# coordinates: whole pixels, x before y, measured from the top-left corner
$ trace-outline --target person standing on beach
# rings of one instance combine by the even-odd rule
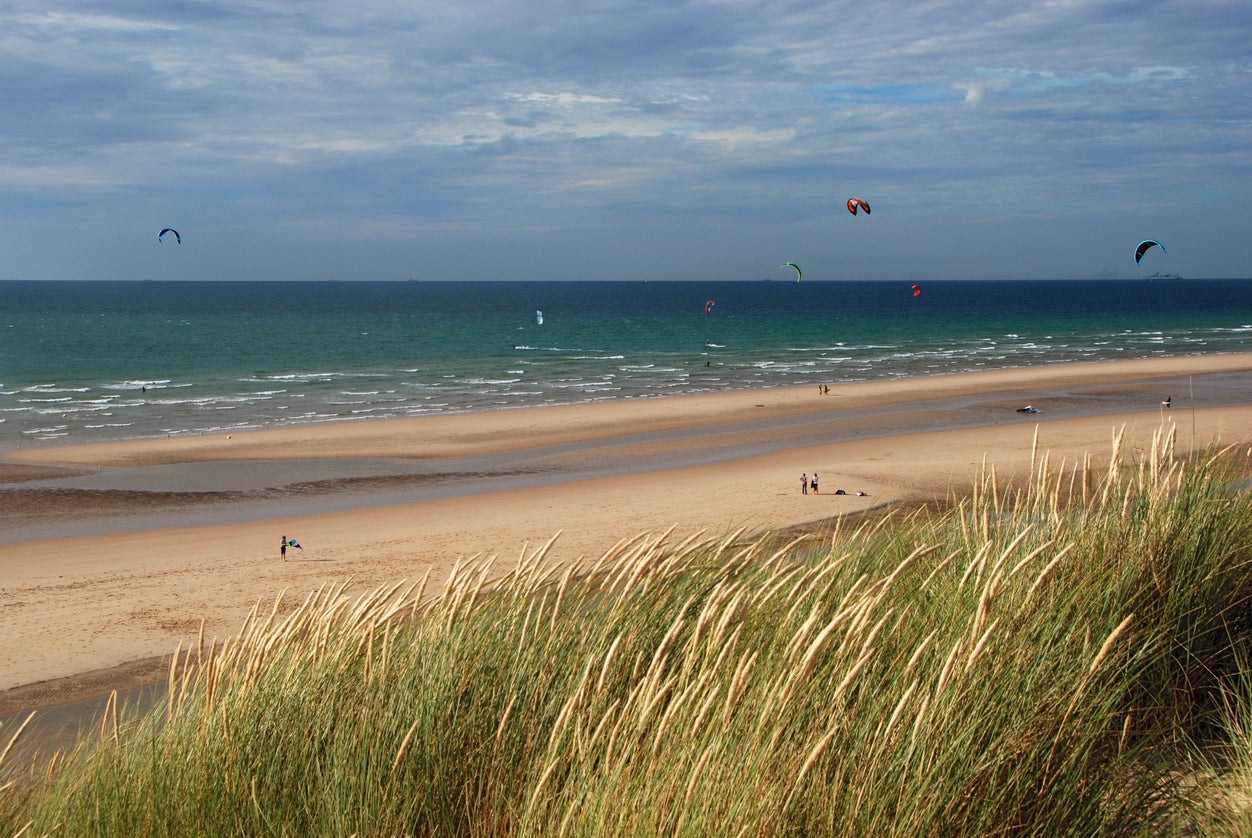
[[[811,487],[814,494],[819,494],[819,486],[818,475],[816,471],[812,477],[811,483]]]
[[[280,560],[285,561],[287,545],[287,540],[285,534],[281,536],[280,545]]]
[[[806,473],[802,473],[801,484],[802,494],[808,494],[808,479]]]

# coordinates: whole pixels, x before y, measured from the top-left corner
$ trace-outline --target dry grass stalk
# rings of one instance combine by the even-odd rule
[[[619,632],[614,638],[604,657],[596,687],[597,691],[604,691],[605,685],[611,664],[614,660],[617,651],[623,639],[623,635]]]
[[[844,678],[836,688],[830,699],[831,704],[837,704],[853,681],[862,669],[874,655],[874,649],[871,648],[866,650],[858,660],[849,669]]]
[[[797,564],[787,566],[780,566],[775,570],[773,575],[761,589],[752,593],[752,600],[758,607],[776,598],[780,592],[785,587],[797,576],[805,572],[803,567]]]
[[[919,685],[919,681],[914,679],[895,705],[892,713],[885,727],[881,730],[879,738],[885,741],[895,726],[905,707],[913,695]]]
[[[1010,570],[1006,575],[1004,581],[1009,581],[1045,551],[1054,546],[1056,542],[1056,538],[1052,538],[1032,550],[1016,564]]]
[[[1032,598],[1036,592],[1044,582],[1050,575],[1053,570],[1071,551],[1075,546],[1072,542],[1061,549],[1045,567],[1039,573],[1029,589],[1023,601],[1023,608],[1029,605]]]
[[[943,690],[951,673],[953,665],[958,656],[963,645],[963,641],[958,640],[953,646],[948,655],[942,668],[934,690],[934,695],[938,696]]]
[[[968,673],[973,666],[995,629],[999,623],[999,618],[996,618],[977,641],[974,647],[971,651],[965,663],[964,672]]]
[[[713,742],[705,747],[692,771],[684,794],[682,810],[684,817],[691,808],[692,801],[696,788],[711,757],[714,752],[715,746]],[[676,828],[676,834],[682,834],[682,822],[681,819]]]
[[[918,560],[940,549],[938,545],[918,545],[906,558],[899,562],[889,575],[877,585],[877,592],[880,596],[886,593],[905,570]]]
[[[19,739],[27,727],[35,717],[36,713],[32,710],[25,718],[21,724],[11,737],[0,754],[0,766],[3,766],[7,757],[14,745]]]
[[[934,579],[939,576],[958,555],[960,555],[960,550],[955,550],[937,564],[920,586],[920,590],[925,590]]]
[[[102,740],[110,739],[115,746],[120,744],[118,712],[118,691],[112,690],[108,698],[101,722],[100,736]]]
[[[553,725],[549,737],[548,746],[549,752],[557,751],[557,744],[565,732],[565,726],[572,715],[583,699],[586,686],[590,677],[592,663],[589,659],[584,666],[579,680],[563,704]]]
[[[572,564],[567,566],[559,582],[554,603],[549,622],[549,628],[550,636],[555,635],[557,628],[557,618],[561,611],[561,606],[577,568]]]
[[[993,541],[986,537],[980,547],[967,565],[966,569],[957,586],[958,591],[962,590],[971,577],[975,577],[975,584],[980,577],[982,569],[985,565],[987,558],[994,546]]]
[[[697,619],[688,645],[693,649],[699,648],[701,644],[709,635],[715,622],[720,622],[724,615],[727,601],[732,599],[736,593],[736,588],[728,583],[725,579],[718,579],[708,593]]]
[[[646,534],[642,533],[623,547],[605,578],[604,588],[605,592],[619,597],[626,592],[635,589],[638,579],[647,571],[648,541]]]
[[[1126,616],[1110,634],[1105,640],[1096,656],[1093,660],[1088,670],[1088,677],[1094,674],[1106,657],[1110,652],[1118,639],[1134,619],[1135,615],[1133,613]]]
[[[740,658],[733,675],[726,696],[721,717],[722,726],[726,728],[729,724],[738,700],[745,690],[748,676],[757,660],[757,654],[754,650],[744,653]]]
[[[804,786],[804,782],[812,766],[825,750],[839,730],[838,725],[828,730],[825,734],[810,751],[795,778],[789,783],[790,791],[787,801],[788,806]]]
[[[938,629],[932,629],[926,636],[917,646],[912,654],[903,671],[901,677],[908,677],[920,660],[922,655],[936,636]]]
[[[805,644],[811,631],[821,617],[823,612],[822,603],[814,602],[811,606],[809,616],[794,633],[784,649],[784,656],[790,658],[797,654],[800,647]]]

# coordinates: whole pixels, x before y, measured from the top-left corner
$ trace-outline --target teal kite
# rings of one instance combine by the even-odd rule
[[[797,282],[800,282],[802,278],[802,271],[799,265],[793,262],[785,262],[781,267],[789,267],[793,268],[796,272],[797,276]]]
[[[1153,240],[1144,240],[1137,245],[1134,256],[1136,265],[1140,264],[1141,260],[1148,250],[1154,246],[1160,248],[1162,253],[1166,253],[1165,247],[1157,241]]]

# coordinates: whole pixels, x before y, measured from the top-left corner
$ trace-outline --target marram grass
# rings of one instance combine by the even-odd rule
[[[1106,465],[1038,462],[1030,478],[1010,487],[989,470],[970,496],[934,514],[890,515],[794,541],[744,533],[676,540],[669,532],[627,538],[592,566],[553,566],[541,546],[507,567],[483,559],[463,564],[435,597],[419,582],[352,596],[345,587],[324,587],[293,610],[258,609],[230,642],[181,650],[171,670],[167,704],[143,719],[107,712],[98,741],[35,776],[8,765],[13,780],[0,799],[0,829],[21,835],[876,835],[1123,835],[1245,832],[1252,773],[1252,689],[1243,667],[1252,639],[1252,501],[1237,480],[1232,452],[1182,459],[1164,434],[1137,459],[1125,456],[1117,437]]]

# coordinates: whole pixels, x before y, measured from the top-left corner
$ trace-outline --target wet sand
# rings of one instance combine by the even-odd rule
[[[1144,449],[1162,426],[1173,426],[1180,448],[1252,440],[1252,354],[1064,366],[831,386],[828,394],[794,388],[280,429],[241,434],[8,450],[0,465],[0,713],[67,702],[159,680],[177,643],[233,634],[255,602],[271,603],[282,592],[292,605],[323,584],[350,579],[358,592],[428,573],[437,587],[458,560],[494,554],[504,564],[558,535],[550,555],[558,561],[598,556],[622,537],[674,528],[675,536],[822,526],[832,518],[885,505],[943,499],[966,491],[985,459],[1006,475],[1026,472],[1036,442],[1056,460],[1107,456],[1115,429],[1126,428],[1128,455]],[[821,494],[800,494],[800,473],[819,472]],[[298,538],[304,548],[277,560],[280,535]],[[1041,413],[1017,412],[1030,403]]]

